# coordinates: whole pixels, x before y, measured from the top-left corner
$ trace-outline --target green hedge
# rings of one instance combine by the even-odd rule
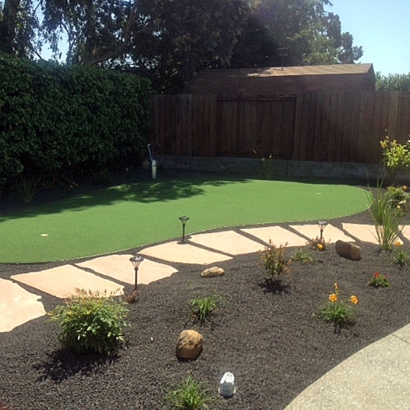
[[[111,169],[117,164],[125,165],[131,161],[138,162],[146,152],[146,140],[149,127],[149,98],[151,91],[149,81],[130,74],[123,74],[104,69],[84,67],[65,67],[50,63],[20,60],[0,55],[0,184],[9,186],[16,177],[27,174],[58,179],[68,175],[83,174],[98,170]]]

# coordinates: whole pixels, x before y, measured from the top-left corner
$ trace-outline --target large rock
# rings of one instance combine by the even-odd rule
[[[215,266],[214,267],[208,268],[204,270],[201,274],[201,277],[207,278],[219,276],[223,276],[225,273],[225,272],[222,268]]]
[[[361,248],[358,246],[354,244],[340,240],[338,240],[335,245],[335,249],[338,254],[343,257],[348,259],[355,260],[360,260],[361,258]]]
[[[179,338],[176,349],[176,354],[178,358],[183,359],[193,360],[197,359],[202,351],[202,345],[203,339],[202,335],[194,330],[185,330],[180,333]]]

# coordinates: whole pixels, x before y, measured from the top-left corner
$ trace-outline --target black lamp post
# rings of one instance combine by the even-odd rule
[[[134,268],[135,274],[135,283],[134,290],[137,290],[138,278],[138,270],[141,263],[144,260],[142,256],[136,255],[138,256],[133,256],[130,258],[130,262],[131,262]]]
[[[318,221],[318,223],[320,230],[320,240],[324,239],[323,238],[323,232],[327,224],[327,222],[325,221]]]
[[[182,238],[181,243],[184,244],[185,242],[185,232],[186,224],[189,219],[189,217],[185,216],[181,216],[183,217],[179,217],[180,220],[182,224]]]

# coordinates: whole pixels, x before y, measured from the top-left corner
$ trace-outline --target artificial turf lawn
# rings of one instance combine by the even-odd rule
[[[182,229],[178,217],[186,215],[190,218],[186,227],[188,234],[216,228],[271,223],[306,221],[328,219],[355,214],[365,210],[368,204],[365,190],[346,185],[317,184],[294,182],[220,178],[197,178],[192,178],[146,181],[116,186],[25,210],[0,218],[0,230],[2,241],[0,249],[0,263],[28,263],[76,259],[121,251],[174,238],[180,238]]]

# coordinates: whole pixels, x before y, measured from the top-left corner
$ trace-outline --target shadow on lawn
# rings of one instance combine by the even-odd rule
[[[33,217],[44,214],[52,214],[70,210],[81,211],[90,207],[113,205],[125,201],[130,201],[147,204],[151,203],[172,201],[206,194],[206,186],[217,187],[240,183],[246,183],[249,179],[241,177],[226,177],[214,175],[188,175],[184,174],[180,177],[165,177],[154,180],[136,176],[133,183],[128,176],[126,183],[121,183],[121,180],[117,180],[115,185],[100,189],[94,184],[85,184],[78,189],[83,193],[66,192],[66,197],[53,199],[53,189],[48,192],[40,192],[34,199],[32,204],[25,205],[15,197],[15,212],[9,212],[4,216],[0,218],[0,222],[23,217]]]

